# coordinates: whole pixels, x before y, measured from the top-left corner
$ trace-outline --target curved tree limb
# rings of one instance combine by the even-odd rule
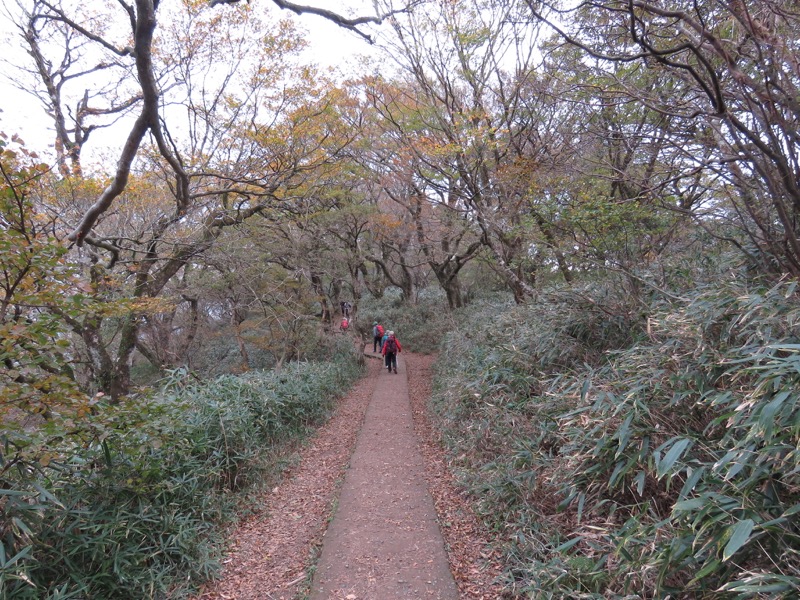
[[[92,32],[67,16],[62,9],[48,2],[43,0],[41,4],[50,10],[55,14],[40,14],[34,15],[34,18],[44,18],[46,19],[60,21],[67,25],[87,38],[101,45],[111,52],[120,56],[128,56],[134,53],[134,49],[130,47],[119,48],[110,43],[102,37]]]
[[[153,0],[137,0],[136,27],[134,33],[134,51],[137,72],[142,90],[143,102],[142,110],[130,132],[122,151],[113,180],[87,212],[76,229],[68,236],[69,240],[81,245],[99,217],[110,207],[112,203],[125,189],[130,173],[131,167],[143,139],[148,130],[158,130],[158,102],[159,94],[152,64],[152,41],[156,25],[155,6]]]
[[[110,184],[102,193],[96,202],[86,212],[77,228],[68,236],[69,240],[81,245],[99,217],[110,207],[114,199],[124,191],[130,174],[131,166],[143,138],[149,127],[145,109],[138,117],[127,139],[118,162],[116,173]]]
[[[351,18],[346,17],[334,11],[316,7],[298,4],[285,0],[272,0],[274,4],[283,10],[288,10],[298,15],[309,14],[317,15],[357,34],[370,43],[374,43],[373,38],[359,29],[359,26],[367,24],[380,24],[390,16],[407,12],[415,5],[419,4],[419,0],[413,0],[404,8],[390,11],[380,15]],[[210,4],[211,8],[220,4],[235,4],[240,0],[211,0]]]

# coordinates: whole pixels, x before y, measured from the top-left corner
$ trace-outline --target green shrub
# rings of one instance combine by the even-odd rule
[[[508,561],[510,591],[534,597],[623,597],[634,593],[649,597],[751,597],[758,594],[789,598],[800,588],[800,531],[796,525],[800,504],[800,396],[800,311],[793,282],[765,288],[744,279],[720,285],[708,285],[683,294],[684,301],[654,302],[648,316],[627,312],[600,290],[554,294],[538,304],[495,313],[478,312],[449,336],[437,373],[434,404],[464,483],[474,492],[478,508],[503,542]]]
[[[360,373],[351,350],[343,346],[332,363],[291,363],[279,372],[252,372],[240,377],[224,376],[210,382],[190,382],[185,373],[175,372],[161,393],[150,399],[140,399],[116,406],[96,406],[97,412],[84,423],[63,424],[69,429],[48,432],[47,438],[6,437],[0,464],[0,589],[2,598],[177,598],[217,572],[224,528],[241,497],[235,494],[258,482],[270,466],[269,459],[279,445],[304,435],[328,416],[336,399]]]
[[[800,534],[792,522],[800,508],[799,461],[800,415],[797,392],[800,388],[798,311],[794,283],[762,288],[735,282],[700,290],[682,307],[656,316],[653,339],[620,353],[609,366],[594,373],[585,404],[559,423],[565,437],[564,454],[569,455],[563,488],[569,500],[585,503],[588,512],[613,524],[604,537],[609,557],[621,557],[618,577],[622,580],[622,569],[639,572],[639,581],[649,583],[657,594],[676,593],[709,594],[718,590],[745,595],[758,592],[791,595],[800,585]],[[637,585],[628,573],[628,585]]]

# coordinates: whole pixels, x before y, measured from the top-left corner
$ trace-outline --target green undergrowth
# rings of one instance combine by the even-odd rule
[[[327,362],[287,364],[280,372],[254,372],[202,382],[176,371],[155,397],[132,400],[114,406],[98,403],[84,421],[51,424],[38,435],[19,432],[4,434],[0,465],[0,599],[85,599],[182,598],[218,571],[225,528],[238,512],[248,509],[248,495],[274,467],[286,445],[300,439],[327,418],[335,401],[361,373],[353,348],[344,341],[332,348],[334,357]]]
[[[765,285],[743,278],[702,286],[667,299],[655,294],[644,311],[600,285],[556,292],[532,305],[494,311],[480,309],[448,337],[438,365],[433,400],[454,465],[505,552],[509,593],[524,598],[796,598],[800,592],[800,298],[795,282]]]
[[[447,332],[455,326],[454,316],[447,308],[447,300],[442,292],[427,292],[421,295],[415,305],[402,303],[399,294],[390,289],[381,299],[365,298],[359,306],[359,331],[367,338],[371,339],[372,322],[379,321],[387,330],[394,330],[404,349],[413,352],[427,354],[435,352]]]

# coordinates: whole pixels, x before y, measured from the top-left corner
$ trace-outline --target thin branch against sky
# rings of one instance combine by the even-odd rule
[[[0,12],[0,41],[4,46],[4,55],[0,63],[0,130],[10,135],[18,134],[30,148],[49,158],[54,154],[52,148],[55,136],[50,118],[39,100],[34,89],[26,92],[24,88],[34,85],[34,78],[28,84],[20,67],[31,62],[19,33],[12,21],[15,9],[19,10],[15,3],[7,3]],[[270,2],[261,1],[261,9],[273,19],[291,19],[305,35],[309,48],[301,56],[303,62],[314,63],[325,69],[333,69],[346,74],[353,74],[359,55],[370,55],[377,49],[368,43],[364,37],[315,15],[298,16],[287,10],[279,10]],[[120,136],[124,136],[130,125],[128,118],[95,134],[87,151],[89,163],[105,158],[119,146]],[[373,3],[369,0],[343,0],[337,3],[337,9],[346,16],[374,14]],[[309,0],[306,5],[324,7],[325,2]],[[91,0],[83,6],[90,6],[95,0]]]

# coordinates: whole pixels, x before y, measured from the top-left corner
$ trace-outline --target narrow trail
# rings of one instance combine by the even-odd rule
[[[196,600],[294,600],[299,599],[388,600],[396,598],[486,599],[501,598],[500,586],[495,582],[502,570],[465,498],[455,487],[434,430],[428,422],[425,408],[430,392],[430,369],[434,358],[402,352],[398,364],[398,375],[387,373],[380,360],[368,360],[368,373],[340,402],[333,417],[315,434],[277,485],[258,500],[259,510],[237,528],[231,537],[231,547],[220,579],[206,586]]]
[[[433,502],[425,480],[425,468],[413,424],[404,359],[400,352],[397,375],[382,369],[377,388],[374,392],[341,490],[338,510],[327,532],[312,587],[311,600],[378,598],[387,600],[406,598],[428,598],[440,600],[457,600],[459,596],[449,565]]]

